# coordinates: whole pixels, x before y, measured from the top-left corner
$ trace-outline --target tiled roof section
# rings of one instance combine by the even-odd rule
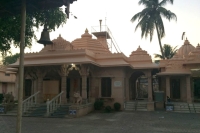
[[[151,56],[147,53],[147,51],[141,49],[140,46],[139,46],[136,51],[133,51],[130,56],[129,59],[129,61],[138,61],[145,62],[143,61],[148,62],[152,62]]]
[[[182,58],[186,58],[191,51],[195,50],[195,47],[194,46],[190,44],[190,42],[186,39],[183,45],[178,49],[177,53],[178,55],[184,57]]]
[[[61,37],[61,35],[59,35],[59,38],[58,36],[56,40],[55,38],[52,42],[54,43],[51,45],[47,45],[40,51],[43,52],[48,51],[63,50],[72,50],[72,46],[70,42],[68,41],[67,41]]]
[[[97,54],[99,54],[110,53],[109,49],[104,47],[97,39],[92,39],[92,35],[88,33],[88,30],[86,29],[84,34],[80,37],[82,38],[75,39],[72,43],[73,47],[73,49],[86,49],[91,51]]]
[[[177,53],[169,60],[182,60],[183,59],[182,56],[181,56]]]

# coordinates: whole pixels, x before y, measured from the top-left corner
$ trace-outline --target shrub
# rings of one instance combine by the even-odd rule
[[[103,106],[103,103],[105,103],[101,100],[99,100],[95,102],[94,105],[95,110],[101,110]]]
[[[106,105],[105,110],[107,113],[111,112],[112,109],[111,106],[107,106]]]
[[[121,107],[121,104],[117,102],[115,103],[114,104],[114,109],[117,111],[119,111]]]

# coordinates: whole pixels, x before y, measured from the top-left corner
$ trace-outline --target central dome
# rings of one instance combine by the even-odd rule
[[[96,39],[92,39],[92,35],[88,33],[88,30],[86,29],[84,34],[80,37],[82,38],[75,39],[72,43],[73,47],[73,49],[86,49],[91,51],[97,54],[101,54],[110,53],[109,49],[105,47],[104,48],[104,44],[103,46],[102,43]]]

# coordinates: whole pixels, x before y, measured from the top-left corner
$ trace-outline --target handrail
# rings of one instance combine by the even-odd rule
[[[64,92],[63,90],[61,93],[56,96],[51,100],[49,100],[51,101],[47,100],[47,116],[51,115],[49,114],[51,113],[57,109],[59,107],[61,103],[61,96]]]
[[[23,112],[25,112],[29,109],[34,105],[37,103],[37,95],[41,92],[39,91],[37,92],[26,99],[22,102],[23,108]]]

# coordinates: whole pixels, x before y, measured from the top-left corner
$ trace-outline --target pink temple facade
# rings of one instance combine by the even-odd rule
[[[93,39],[91,33],[90,35],[87,29],[81,37],[71,42],[67,41],[59,35],[59,38],[53,40],[53,45],[46,45],[39,53],[26,53],[24,59],[24,65],[25,69],[24,76],[24,100],[39,91],[38,101],[42,103],[52,99],[62,91],[62,104],[72,103],[74,92],[79,92],[82,97],[85,101],[93,103],[98,99],[102,99],[106,101],[106,104],[113,106],[114,102],[118,102],[122,105],[126,105],[121,107],[122,110],[126,109],[127,103],[136,100],[145,102],[146,108],[148,111],[152,111],[161,106],[154,96],[156,92],[163,92],[163,102],[165,102],[168,95],[173,102],[180,102],[189,103],[200,102],[200,46],[193,47],[186,38],[184,43],[175,56],[171,59],[165,60],[161,60],[159,64],[153,63],[151,57],[148,52],[139,47],[127,57],[122,53],[113,53],[110,51],[104,34],[94,34],[98,39]],[[13,80],[1,81],[1,92],[5,91],[5,83],[8,83],[6,90],[7,92],[12,91],[14,95],[15,99],[17,99],[18,80],[16,77],[18,77],[19,59],[16,63],[9,65],[7,69],[1,72],[0,78],[4,79],[4,72],[6,71],[11,73],[12,79]]]

